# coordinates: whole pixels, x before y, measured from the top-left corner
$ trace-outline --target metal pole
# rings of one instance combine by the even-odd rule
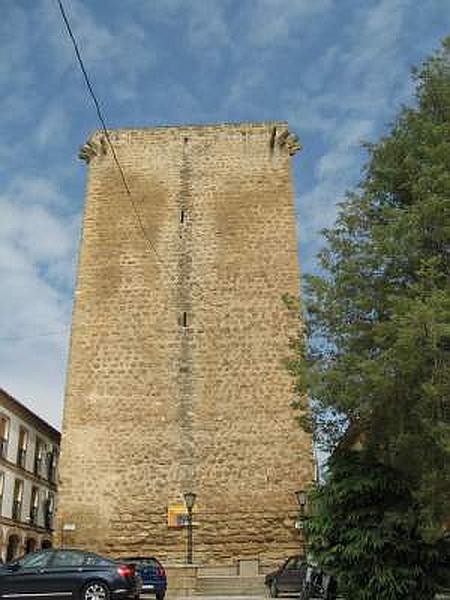
[[[299,517],[300,527],[302,542],[302,553],[306,561],[307,553],[307,544],[306,540],[305,523],[305,513],[304,506],[302,505],[300,506]]]
[[[193,533],[192,512],[192,508],[188,507],[187,512],[187,564],[193,564]]]

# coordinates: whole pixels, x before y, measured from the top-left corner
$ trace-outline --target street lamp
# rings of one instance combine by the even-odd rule
[[[195,504],[196,494],[192,492],[185,492],[184,495],[184,499],[187,511],[187,564],[192,564],[193,552],[193,533],[192,512],[194,504]]]
[[[295,493],[300,510],[301,515],[304,515],[305,508],[307,500],[307,495],[305,491],[303,490],[299,490],[295,492]]]
[[[305,520],[306,522],[305,510],[307,502],[307,493],[303,490],[299,490],[295,492],[297,501],[299,508],[299,513],[298,528],[302,531],[303,549],[303,553],[306,557],[307,544],[306,539]]]

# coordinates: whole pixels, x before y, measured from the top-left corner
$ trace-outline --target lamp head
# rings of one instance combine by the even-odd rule
[[[188,510],[191,510],[195,504],[196,494],[192,492],[185,492],[184,495],[183,493],[184,497],[185,504]]]
[[[306,506],[307,500],[307,495],[305,491],[303,490],[299,490],[295,492],[296,498],[299,506],[302,510]]]

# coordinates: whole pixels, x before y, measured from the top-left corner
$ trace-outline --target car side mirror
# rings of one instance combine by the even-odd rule
[[[14,572],[19,570],[20,568],[20,563],[18,562],[12,562],[10,563],[5,565],[5,567],[9,570]]]

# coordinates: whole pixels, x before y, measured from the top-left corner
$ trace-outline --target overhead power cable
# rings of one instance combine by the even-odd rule
[[[167,274],[169,278],[174,284],[178,282],[173,278],[166,267],[153,242],[149,236],[143,222],[135,203],[123,169],[120,163],[109,133],[103,113],[98,100],[93,89],[76,40],[72,30],[61,0],[57,0],[58,5],[67,31],[73,45],[77,59],[90,95],[92,99],[104,134],[111,151],[114,160],[120,173],[122,182],[135,214],[140,228],[146,241],[155,255],[161,267]]]
[[[157,250],[155,245],[147,232],[138,209],[135,203],[123,169],[120,163],[107,127],[105,119],[99,102],[96,96],[81,55],[78,45],[66,14],[61,0],[57,0],[58,5],[68,33],[72,42],[73,47],[89,93],[92,98],[102,129],[113,156],[116,165],[119,170],[124,187],[131,204],[144,238],[155,255],[161,269],[165,272],[172,283],[176,286],[180,281],[172,275]],[[202,292],[204,291],[203,287],[196,281],[192,280],[191,285],[196,287]],[[214,304],[203,298],[203,306],[208,305],[214,309],[218,307]]]
[[[67,17],[61,0],[57,0],[60,10],[63,19],[68,33],[71,39],[76,55],[80,67],[89,92],[92,98],[100,122],[104,133],[110,147],[113,157],[120,172],[124,186],[128,194],[131,193],[122,168],[119,162],[107,128],[106,123],[101,110],[100,105],[97,99],[82,59],[78,46]]]

